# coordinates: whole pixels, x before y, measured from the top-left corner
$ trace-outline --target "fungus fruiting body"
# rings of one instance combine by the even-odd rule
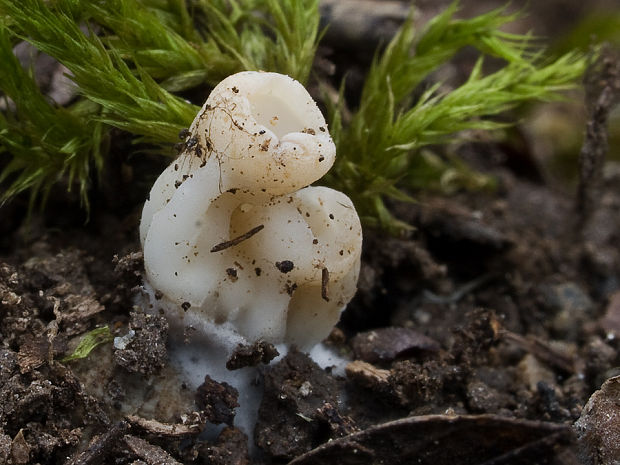
[[[233,344],[263,340],[276,344],[293,344],[306,351],[326,337],[337,322],[343,308],[354,295],[359,271],[362,235],[359,219],[352,203],[346,195],[326,187],[307,187],[326,173],[334,162],[335,148],[320,110],[302,85],[288,76],[262,72],[242,72],[227,78],[214,89],[189,129],[185,133],[180,155],[157,179],[144,206],[140,228],[148,284],[160,299],[154,302],[166,312],[173,326],[194,328],[210,335],[211,342],[220,330],[224,354]]]
[[[144,207],[140,229],[148,282],[164,296],[168,313],[176,313],[180,320],[191,317],[193,323],[202,318],[211,323],[229,322],[242,337],[251,342],[261,339],[276,343],[285,342],[308,348],[325,338],[338,319],[342,309],[355,293],[360,260],[361,228],[357,214],[349,198],[342,193],[323,187],[306,187],[327,172],[334,162],[335,148],[320,110],[301,84],[289,77],[274,73],[244,72],[226,78],[213,91],[186,134],[183,152],[162,174],[156,182]]]

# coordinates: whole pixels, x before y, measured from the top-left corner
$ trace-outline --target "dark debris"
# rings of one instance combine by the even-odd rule
[[[131,312],[129,326],[130,336],[132,331],[133,333],[125,348],[114,350],[114,359],[116,363],[131,372],[137,372],[146,375],[151,375],[158,372],[165,365],[167,355],[166,344],[168,333],[168,323],[165,317],[137,312]]]
[[[117,447],[119,441],[122,437],[129,427],[128,422],[122,421],[112,426],[109,430],[93,438],[90,442],[86,450],[78,455],[68,462],[68,465],[95,465],[105,462],[106,457]]]
[[[338,385],[335,379],[322,370],[305,354],[293,349],[278,363],[265,369],[264,375],[265,391],[259,411],[259,416],[255,432],[256,443],[270,456],[279,460],[291,459],[309,450],[320,442],[326,440],[318,412],[327,402],[333,406],[338,405]]]
[[[412,329],[399,327],[391,327],[387,328],[381,328],[366,332],[359,333],[353,338],[352,343],[353,348],[356,358],[370,363],[385,362],[389,362],[399,357],[411,357],[417,355],[422,356],[426,353],[436,353],[440,348],[439,344],[431,338]]]
[[[222,430],[214,444],[200,443],[197,448],[197,455],[203,462],[212,465],[247,465],[251,463],[250,461],[248,447],[248,439],[246,435],[237,428],[226,427]]]
[[[292,261],[288,260],[284,260],[280,262],[279,261],[275,263],[276,268],[282,273],[286,274],[287,273],[288,273],[294,269],[294,264]]]
[[[250,345],[239,344],[234,351],[226,363],[226,368],[229,370],[236,370],[244,367],[255,366],[261,364],[267,364],[280,354],[273,344],[262,340],[259,340]]]
[[[196,401],[198,408],[202,410],[208,421],[215,424],[219,424],[224,423],[231,426],[233,422],[235,414],[234,409],[239,405],[237,400],[238,396],[237,390],[225,382],[221,383],[217,382],[207,375],[202,383],[198,388],[196,394]]]
[[[151,444],[145,440],[135,436],[129,435],[124,435],[123,440],[129,451],[149,465],[159,465],[163,464],[170,465],[182,465],[163,449],[156,445]]]

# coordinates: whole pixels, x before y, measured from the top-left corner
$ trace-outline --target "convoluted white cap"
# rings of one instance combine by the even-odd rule
[[[324,175],[334,163],[335,147],[322,114],[303,86],[290,77],[274,73],[242,72],[227,78],[215,88],[192,124],[182,154],[158,178],[144,207],[140,229],[147,278],[151,286],[162,293],[170,314],[181,318],[188,314],[194,324],[202,318],[210,324],[229,323],[249,342],[261,338],[275,343],[290,342],[307,348],[323,339],[338,320],[341,311],[355,293],[359,267],[362,235],[359,219],[349,198],[341,193],[324,187],[305,187]]]

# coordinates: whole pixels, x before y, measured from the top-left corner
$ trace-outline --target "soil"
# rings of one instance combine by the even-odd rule
[[[260,364],[258,382],[265,389],[253,440],[232,425],[239,396],[233,387],[207,377],[196,391],[177,382],[168,355],[168,324],[164,317],[145,313],[138,299],[143,267],[137,231],[142,202],[162,163],[129,156],[129,139],[121,137],[107,172],[92,194],[93,203],[88,222],[78,204],[61,189],[52,193],[46,209],[26,220],[26,200],[19,198],[0,209],[0,464],[133,464],[361,464],[365,463],[502,464],[616,464],[620,462],[620,167],[611,162],[581,182],[588,201],[546,175],[533,149],[535,140],[517,148],[490,140],[463,145],[458,152],[469,164],[499,180],[493,192],[460,192],[450,196],[417,192],[417,203],[391,205],[399,217],[414,227],[411,234],[391,238],[379,231],[366,229],[359,291],[325,344],[348,360],[344,374],[321,369],[305,354],[292,349],[282,360],[268,364],[278,351],[267,343],[237,349],[229,369]],[[590,121],[591,148],[581,153],[596,167],[604,140],[606,116],[614,101],[600,100],[601,90],[589,100],[600,104]],[[65,361],[88,331],[107,326],[111,333],[83,360]],[[126,345],[110,341],[131,331],[135,334]],[[218,423],[225,426],[215,436],[202,433]],[[337,49],[331,59],[339,65]],[[143,404],[135,405],[136,392]]]

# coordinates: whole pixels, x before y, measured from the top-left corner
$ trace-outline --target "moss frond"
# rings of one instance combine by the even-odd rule
[[[130,59],[152,78],[160,82],[162,87],[169,91],[176,92],[186,90],[207,83],[214,85],[228,75],[240,70],[237,60],[232,56],[221,51],[216,41],[203,38],[194,26],[184,1],[169,2],[168,9],[163,9],[163,5],[155,5],[153,1],[143,2],[136,0],[108,0],[104,2],[83,2],[84,12],[91,21],[105,29],[105,42],[109,49],[113,50],[125,59]]]
[[[118,50],[106,48],[102,40],[91,31],[83,32],[71,9],[73,2],[66,0],[58,0],[51,6],[42,0],[25,0],[19,4],[8,0],[0,0],[0,11],[11,17],[15,34],[31,43],[39,50],[52,56],[69,69],[80,93],[89,100],[102,106],[102,113],[98,120],[141,136],[147,141],[157,143],[174,140],[180,129],[187,126],[197,112],[197,107],[170,93],[157,84],[148,74],[140,69],[136,72],[129,67]]]
[[[209,35],[216,39],[222,49],[226,50],[237,59],[241,69],[275,71],[291,76],[303,83],[307,81],[313,62],[318,40],[319,18],[319,0],[242,0],[224,1],[198,0],[198,5],[203,13],[201,17],[205,29]]]
[[[503,8],[471,19],[454,19],[459,3],[455,2],[443,13],[430,22],[422,32],[417,35],[411,20],[407,22],[372,64],[362,90],[359,107],[353,113],[348,125],[342,122],[343,101],[330,109],[331,130],[337,144],[339,156],[327,179],[328,183],[349,193],[367,222],[395,230],[402,228],[402,224],[388,214],[382,199],[386,197],[407,199],[401,188],[411,187],[412,172],[417,171],[423,178],[428,173],[419,157],[420,149],[429,145],[443,143],[467,130],[491,130],[503,127],[506,123],[494,117],[527,101],[557,99],[560,91],[573,87],[585,70],[587,60],[581,53],[569,53],[553,60],[546,60],[540,51],[535,51],[528,37],[503,33],[499,29],[502,25],[515,19],[515,14],[507,14]],[[450,91],[443,90],[439,83],[423,88],[430,75],[465,46],[475,47],[482,54],[465,83]],[[483,59],[485,55],[503,59],[505,66],[487,76],[483,72]],[[414,187],[421,187],[425,182],[418,180]]]
[[[21,192],[29,191],[31,208],[39,196],[46,197],[50,189],[58,180],[67,174],[69,190],[77,181],[82,202],[88,207],[87,189],[92,165],[98,170],[102,169],[103,160],[99,149],[101,142],[101,124],[93,121],[89,123],[70,109],[59,107],[48,101],[40,92],[31,74],[24,69],[13,53],[7,28],[0,24],[0,62],[3,70],[0,74],[0,88],[4,93],[4,103],[7,108],[14,105],[15,111],[6,115],[0,114],[0,152],[10,153],[11,158],[0,175],[0,183],[9,183],[0,200],[3,202]]]

